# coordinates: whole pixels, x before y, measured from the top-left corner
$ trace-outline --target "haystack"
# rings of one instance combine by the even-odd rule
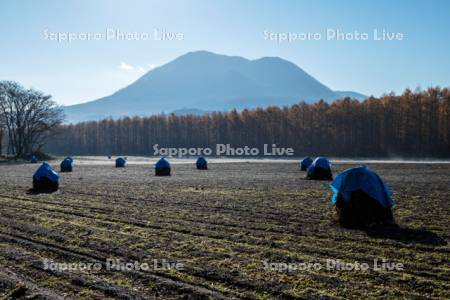
[[[59,187],[59,176],[51,167],[48,163],[44,162],[38,169],[33,176],[33,191],[39,193],[49,193],[57,191]]]
[[[206,170],[208,169],[207,164],[208,164],[205,158],[201,156],[197,159],[196,164],[196,168],[199,170]]]
[[[115,164],[116,168],[124,168],[126,165],[126,160],[124,158],[120,157],[118,159],[117,157]]]
[[[333,180],[330,161],[327,158],[323,157],[317,157],[308,168],[307,171],[307,179],[316,180]]]
[[[301,171],[306,171],[311,164],[312,164],[313,160],[313,159],[309,157],[305,157],[300,163]]]
[[[165,158],[161,158],[155,165],[155,175],[158,176],[170,176],[171,174],[171,168],[170,164]]]
[[[67,157],[61,162],[60,167],[61,172],[72,172],[73,168],[73,159],[71,157]]]
[[[335,205],[339,223],[345,227],[355,227],[373,224],[388,224],[394,222],[392,210],[394,203],[392,199],[392,194],[387,186],[380,177],[376,173],[364,166],[361,167],[351,168],[339,174],[330,186],[334,192],[332,201]]]

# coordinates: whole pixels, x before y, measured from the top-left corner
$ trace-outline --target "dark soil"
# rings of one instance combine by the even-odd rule
[[[395,206],[393,212],[397,225],[376,225],[358,229],[347,229],[338,225],[336,212],[331,204],[332,193],[328,181],[304,180],[305,173],[300,171],[297,163],[283,163],[209,164],[208,172],[199,172],[193,163],[189,165],[172,165],[171,176],[155,177],[153,165],[129,165],[125,168],[115,169],[113,160],[109,166],[78,164],[72,173],[62,173],[58,191],[51,194],[29,194],[36,165],[26,164],[0,164],[0,299],[11,297],[43,299],[73,298],[80,299],[208,299],[231,298],[266,299],[276,298],[329,299],[422,299],[427,298],[450,299],[450,203],[450,164],[374,164],[369,166],[384,179],[394,193]],[[45,259],[60,263],[98,263],[104,266],[108,257],[129,262],[149,263],[150,270],[50,270],[45,268]],[[326,265],[329,260],[370,265],[368,270],[295,269],[289,272],[265,268],[265,263],[281,263],[295,265],[310,263]],[[154,259],[184,265],[183,270],[154,268]],[[374,269],[374,261],[380,265],[384,261],[390,264],[403,264],[403,270]],[[333,174],[355,165],[333,164]]]

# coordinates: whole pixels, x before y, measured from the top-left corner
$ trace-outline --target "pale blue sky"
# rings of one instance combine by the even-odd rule
[[[351,1],[228,1],[224,0],[184,1],[33,1],[0,1],[0,80],[17,80],[27,87],[37,88],[53,95],[59,104],[71,104],[93,100],[110,94],[135,80],[154,66],[161,65],[189,51],[206,50],[223,54],[243,56],[252,59],[267,56],[278,56],[293,62],[331,88],[338,90],[352,90],[367,94],[379,95],[391,91],[400,92],[407,88],[426,87],[435,85],[449,86],[450,72],[450,20],[448,16],[450,1],[443,0]],[[152,33],[154,28],[183,33],[183,41],[134,41],[100,40],[63,42],[45,40],[44,30],[51,32],[77,32],[104,33],[108,27],[124,31]],[[324,35],[328,28],[351,32],[370,32],[370,41],[302,41],[280,43],[264,40],[264,30],[275,32],[318,32]],[[405,34],[404,41],[372,41],[372,31],[376,28]]]

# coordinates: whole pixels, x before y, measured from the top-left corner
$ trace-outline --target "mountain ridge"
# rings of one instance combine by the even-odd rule
[[[228,110],[261,107],[290,105],[301,101],[312,102],[321,99],[331,101],[342,97],[346,94],[361,98],[366,96],[355,92],[334,91],[310,75],[293,63],[278,57],[264,57],[253,60],[238,56],[221,55],[202,50],[187,53],[178,57],[166,64],[151,70],[129,85],[108,96],[80,104],[63,107],[70,123],[113,117],[150,115],[165,112],[179,111],[186,107],[197,111],[224,111]]]

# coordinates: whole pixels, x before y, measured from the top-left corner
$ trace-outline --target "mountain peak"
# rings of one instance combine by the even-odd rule
[[[178,59],[190,59],[194,58],[209,59],[207,58],[214,59],[236,59],[249,62],[250,61],[260,62],[287,63],[295,65],[291,62],[282,58],[275,56],[267,56],[252,60],[245,58],[241,56],[221,54],[209,51],[203,50],[197,50],[195,51],[191,51],[177,58]]]
[[[196,51],[191,51],[186,53],[186,54],[180,56],[179,58],[186,57],[214,57],[233,58],[240,58],[246,60],[248,60],[244,58],[239,56],[237,56],[221,54],[209,51],[203,50],[194,50]]]
[[[223,55],[215,53],[210,51],[202,50],[197,50],[193,51],[190,51],[185,54],[180,56],[180,57],[197,56],[225,56],[227,55]]]
[[[171,62],[177,62],[181,61],[183,62],[188,61],[192,61],[204,63],[207,63],[215,61],[233,61],[231,60],[244,62],[245,61],[249,61],[249,60],[239,56],[234,56],[219,54],[216,53],[203,50],[199,50],[197,51],[192,51],[185,54],[179,57],[173,61]]]

